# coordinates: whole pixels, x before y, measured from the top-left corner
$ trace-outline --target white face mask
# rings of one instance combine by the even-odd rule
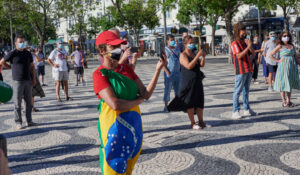
[[[282,37],[282,41],[284,42],[288,42],[290,38],[287,36],[286,37]]]

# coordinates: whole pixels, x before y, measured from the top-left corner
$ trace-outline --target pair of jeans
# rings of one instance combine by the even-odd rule
[[[32,87],[33,89],[32,81],[30,80],[26,81],[13,81],[13,88],[14,96],[13,94],[14,108],[15,122],[21,124],[22,124],[22,116],[21,109],[22,99],[24,98],[26,110],[26,117],[27,123],[33,122],[32,121],[32,114],[31,116],[32,110]]]
[[[250,109],[249,102],[249,94],[252,77],[252,72],[248,72],[250,73],[240,74],[235,76],[235,87],[233,95],[233,112],[240,111],[240,107],[239,98],[242,91],[243,102],[244,108],[244,110],[248,110]]]
[[[164,71],[164,86],[165,84],[164,92],[164,96],[163,98],[164,102],[169,102],[170,100],[170,94],[173,86],[174,89],[175,95],[176,96],[180,95],[179,94],[179,91],[181,79],[181,73],[179,72],[174,73],[169,76],[168,77]]]

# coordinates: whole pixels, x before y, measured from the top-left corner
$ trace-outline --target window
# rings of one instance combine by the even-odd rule
[[[98,12],[97,15],[98,18],[101,18],[102,17],[102,13],[100,12]]]
[[[166,18],[169,18],[167,19],[171,18],[170,11],[167,11],[166,14]]]

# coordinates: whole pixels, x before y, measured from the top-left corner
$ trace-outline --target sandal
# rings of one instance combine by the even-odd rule
[[[192,124],[191,125],[192,129],[195,130],[201,130],[203,128],[195,123]]]
[[[289,105],[285,102],[283,102],[282,105],[282,107],[289,107]]]
[[[289,106],[287,107],[295,107],[297,105],[291,102],[290,101],[287,105]]]
[[[58,103],[59,102],[61,102],[63,101],[59,98],[57,98]]]
[[[70,97],[67,97],[66,99],[67,101],[71,101],[74,100]]]
[[[199,126],[202,128],[206,128],[204,127],[210,128],[213,126],[205,123],[206,122],[200,123],[199,121]]]
[[[34,112],[38,112],[40,111],[36,108],[32,108],[32,111]]]

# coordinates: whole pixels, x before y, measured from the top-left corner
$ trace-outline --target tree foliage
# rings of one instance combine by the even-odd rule
[[[112,19],[116,25],[117,26],[133,31],[137,44],[138,46],[139,42],[139,33],[141,29],[145,26],[151,29],[152,29],[156,26],[159,25],[159,19],[157,15],[156,16],[158,9],[158,5],[157,0],[147,0],[146,2],[143,0],[133,0],[126,2],[118,0],[111,0],[113,4],[113,6],[108,7],[108,10],[111,15]]]
[[[8,20],[9,16],[12,16],[13,30],[14,33],[21,34],[25,36],[27,40],[34,44],[39,44],[43,46],[45,40],[49,38],[56,38],[55,28],[51,20],[55,15],[53,14],[52,7],[53,0],[47,1],[49,0],[29,0],[25,1],[21,0],[0,0],[2,7],[0,11],[0,21],[7,21],[6,26],[3,22],[1,26],[6,30],[2,30],[1,33],[2,38],[8,38],[10,35],[9,25],[10,24]]]

